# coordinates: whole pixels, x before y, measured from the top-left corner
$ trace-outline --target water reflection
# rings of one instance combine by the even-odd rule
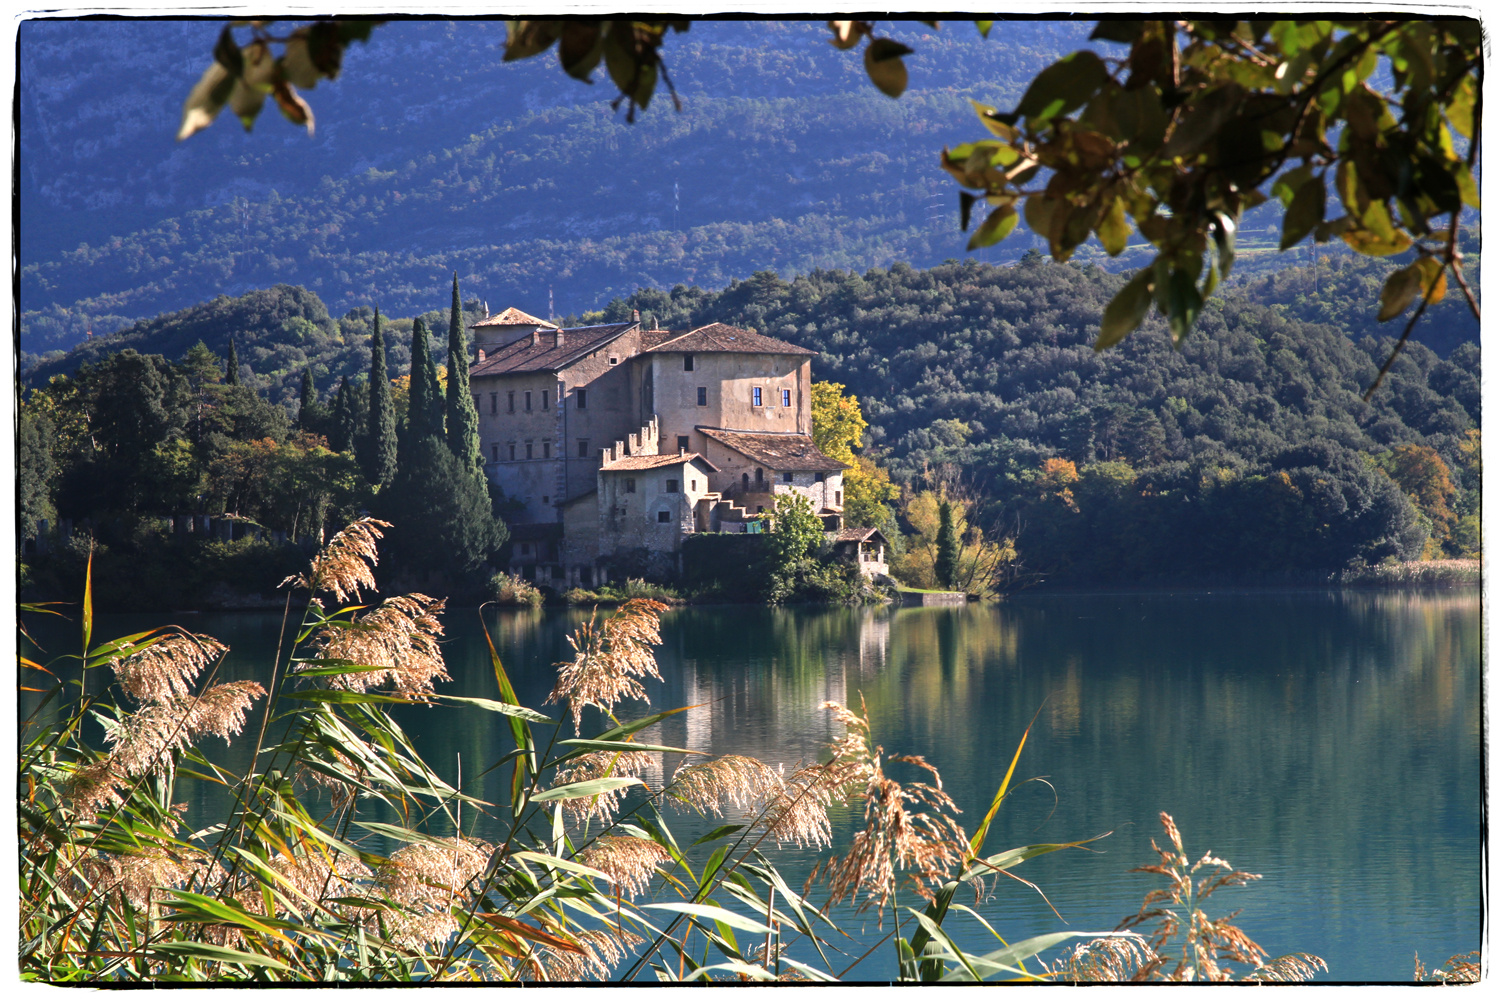
[[[1223,902],[1273,954],[1307,950],[1328,958],[1335,980],[1409,979],[1414,950],[1430,965],[1478,946],[1480,913],[1480,716],[1481,611],[1478,594],[1262,592],[1024,596],[999,605],[950,608],[850,609],[685,608],[666,615],[659,658],[663,681],[647,685],[652,705],[621,706],[622,718],[680,705],[700,706],[660,722],[649,740],[694,750],[751,755],[789,768],[813,758],[839,733],[823,701],[867,705],[875,738],[890,752],[920,754],[936,765],[971,829],[982,816],[1026,726],[1037,718],[1020,773],[1049,779],[1023,786],[996,818],[988,845],[995,848],[1116,831],[1097,854],[1052,855],[1025,865],[1069,923],[1064,927],[1041,897],[1022,886],[1001,886],[985,912],[1022,935],[1062,929],[1107,929],[1138,907],[1151,879],[1125,871],[1147,860],[1159,809],[1173,812],[1192,850],[1213,852],[1267,878]],[[553,663],[569,655],[566,638],[588,612],[487,611],[483,614],[521,699],[539,707],[552,686]],[[510,748],[503,716],[432,707],[399,713],[423,753],[445,776],[474,775]],[[447,614],[450,692],[494,697],[495,684],[478,612],[457,609]],[[278,624],[264,616],[197,616],[191,627],[234,643],[230,675],[263,678]],[[479,793],[500,800],[507,775],[486,775]],[[648,782],[664,781],[683,759],[669,754]],[[959,924],[965,944],[983,949],[983,935]],[[855,817],[845,815],[838,835],[848,838]],[[97,635],[126,631],[104,620]],[[586,717],[585,733],[604,725]]]

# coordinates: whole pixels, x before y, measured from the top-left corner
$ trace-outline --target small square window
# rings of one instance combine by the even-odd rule
[[[670,511],[663,510],[658,512],[657,517],[657,521],[660,523],[670,523]]]
[[[579,388],[576,392],[576,408],[580,410],[587,408],[587,389]]]
[[[825,473],[821,472],[817,472],[815,475],[815,482],[821,483],[825,481]]]
[[[587,458],[589,455],[589,443],[587,439],[578,439],[578,458]]]
[[[694,355],[689,353],[684,355],[684,362],[683,371],[694,371],[695,360]]]
[[[707,387],[697,387],[697,406],[707,406]]]
[[[793,483],[793,473],[788,471],[782,474],[782,482],[788,484]]]
[[[620,362],[618,356],[612,355],[609,358],[609,365],[616,365]]]
[[[689,480],[689,486],[692,491],[697,491],[698,487],[697,482],[694,478],[693,480]]]
[[[667,479],[664,492],[671,494],[679,493],[677,479]]]
[[[677,438],[677,447],[680,452],[685,451],[689,448],[689,437],[686,435],[679,435]]]
[[[781,389],[782,401],[782,405],[785,407],[791,407],[791,389]]]
[[[636,490],[636,484],[634,478],[626,478],[624,482],[626,493],[634,493]]]
[[[754,387],[752,390],[752,402],[754,406],[762,406],[762,387]]]

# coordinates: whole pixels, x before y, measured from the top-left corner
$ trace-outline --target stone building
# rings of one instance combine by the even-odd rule
[[[679,568],[682,539],[699,531],[743,531],[773,508],[777,493],[805,494],[830,530],[842,527],[844,464],[821,453],[811,438],[811,361],[816,351],[719,322],[687,331],[643,330],[639,321],[563,329],[512,307],[473,325],[470,379],[488,475],[511,501],[512,565],[530,579],[551,583],[596,585],[624,567]]]

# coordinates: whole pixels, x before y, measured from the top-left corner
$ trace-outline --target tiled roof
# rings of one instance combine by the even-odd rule
[[[511,307],[498,314],[486,318],[474,324],[471,328],[505,326],[538,326],[555,329],[556,325],[546,320],[538,318],[513,307]]]
[[[849,468],[846,464],[830,458],[819,450],[810,436],[799,434],[770,434],[728,430],[700,426],[696,428],[710,438],[747,456],[774,471],[837,471]]]
[[[839,530],[834,538],[835,543],[858,542],[867,542],[878,536],[882,543],[886,542],[885,536],[875,527],[847,527]]]
[[[663,352],[686,352],[701,353],[724,352],[785,354],[815,356],[818,352],[749,330],[737,328],[720,323],[714,323],[670,338],[653,346],[649,350]]]
[[[684,331],[678,330],[655,329],[651,330],[643,330],[641,336],[641,352],[647,352],[668,341],[684,335]]]
[[[487,353],[485,360],[472,366],[470,370],[471,377],[530,372],[555,371],[564,367],[581,357],[603,346],[636,326],[635,322],[571,328],[559,331],[563,336],[563,346],[555,346],[556,333],[550,331],[542,333],[537,344],[533,346],[531,337],[525,336],[514,342]]]
[[[702,456],[696,453],[680,454],[627,456],[603,466],[603,471],[635,471],[674,466],[696,460],[701,461],[710,471],[717,472],[719,468]]]

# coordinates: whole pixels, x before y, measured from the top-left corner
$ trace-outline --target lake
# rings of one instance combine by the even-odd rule
[[[951,608],[845,609],[691,607],[666,614],[658,660],[664,680],[647,684],[652,706],[622,706],[621,717],[684,704],[703,707],[668,718],[648,734],[652,742],[788,765],[814,758],[841,731],[822,702],[867,706],[875,740],[889,753],[921,754],[938,769],[970,832],[982,818],[1028,723],[1037,718],[1016,778],[1044,777],[1019,788],[992,823],[987,850],[1112,834],[1090,848],[1040,857],[1017,870],[1047,895],[1010,881],[977,908],[1009,940],[1059,930],[1110,930],[1164,880],[1128,869],[1155,861],[1149,840],[1162,841],[1158,812],[1173,814],[1191,857],[1211,852],[1264,879],[1214,896],[1211,915],[1242,908],[1238,924],[1274,957],[1294,950],[1320,955],[1331,967],[1321,982],[1410,981],[1415,953],[1430,967],[1481,945],[1481,718],[1482,611],[1479,592],[1216,591],[1025,594],[997,604]],[[490,611],[485,615],[522,702],[539,708],[584,611]],[[427,759],[452,780],[459,754],[469,776],[510,748],[503,717],[479,711],[403,708],[400,718]],[[280,624],[279,615],[180,615],[178,623],[231,644],[227,675],[265,680]],[[449,693],[493,697],[496,693],[477,611],[457,608],[446,614]],[[945,925],[971,951],[998,947],[971,918],[954,913]],[[101,616],[95,634],[105,638],[161,622],[141,616]],[[851,978],[884,979],[894,967],[887,947],[851,972]],[[813,858],[789,850],[776,859],[799,882]],[[680,838],[711,825],[690,816],[673,824]],[[504,797],[498,771],[479,793],[494,802]],[[842,812],[835,833],[846,846],[856,817]],[[875,932],[875,919],[850,916],[844,926]],[[38,636],[56,652],[61,634],[49,628]],[[481,820],[477,836],[496,836]]]

